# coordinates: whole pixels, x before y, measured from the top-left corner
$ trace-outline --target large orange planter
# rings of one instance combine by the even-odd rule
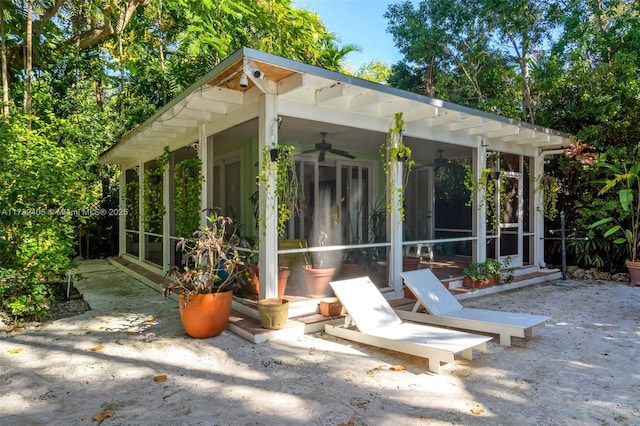
[[[335,268],[314,269],[307,265],[303,268],[303,272],[307,288],[307,295],[312,298],[332,296],[333,292],[330,287],[329,283],[330,283],[335,273]]]
[[[630,277],[630,286],[640,286],[640,262],[633,262],[629,260],[626,260],[625,264],[628,270]]]
[[[207,338],[217,336],[223,332],[228,322],[230,316],[232,303],[232,291],[226,291],[217,293],[205,294],[196,294],[187,296],[186,301],[184,296],[180,296],[179,305],[182,322],[185,330],[188,335],[195,338]]]

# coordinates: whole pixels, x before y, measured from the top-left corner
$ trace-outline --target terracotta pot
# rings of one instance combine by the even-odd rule
[[[366,275],[365,271],[367,265],[363,263],[360,264],[356,263],[342,263],[340,273],[342,279],[354,278],[361,277]]]
[[[285,294],[286,288],[291,271],[289,267],[280,267],[278,275],[278,298],[282,299]],[[259,278],[259,267],[257,263],[252,263],[249,267],[250,272],[252,281],[254,286],[253,290],[257,295],[259,292],[260,285]]]
[[[634,286],[639,285],[640,287],[640,262],[635,262],[628,260],[625,263],[625,264],[628,270],[630,277],[630,286]]]
[[[257,307],[261,324],[263,328],[270,329],[281,329],[287,321],[289,308],[289,301],[281,298],[271,298],[269,299],[263,299],[258,302]]]
[[[472,280],[472,279],[468,277],[464,277],[463,280],[463,286],[467,288],[475,288],[473,289],[481,288],[492,284],[489,283],[491,283],[490,278],[483,280]]]
[[[183,325],[187,334],[192,337],[197,338],[205,338],[217,336],[222,333],[227,325],[231,311],[232,301],[232,291],[226,291],[217,293],[205,294],[198,294],[190,295],[186,297],[180,295],[179,302],[180,313]]]
[[[316,269],[306,265],[303,270],[305,281],[307,288],[307,295],[312,298],[332,296],[333,293],[329,285],[335,273],[335,268]]]
[[[248,265],[237,265],[239,288],[233,292],[240,295],[253,296],[258,295],[258,288],[255,284],[255,272],[256,264],[252,263]]]

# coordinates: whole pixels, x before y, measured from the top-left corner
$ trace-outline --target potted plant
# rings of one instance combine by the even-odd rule
[[[271,174],[275,173],[275,182],[273,190],[274,195],[277,200],[277,218],[278,222],[277,229],[279,235],[284,235],[286,231],[286,227],[293,214],[297,214],[298,210],[300,190],[296,172],[293,154],[295,147],[291,145],[278,145],[277,147],[269,146],[265,147],[263,151],[262,166],[256,179],[258,186],[263,186],[269,193],[270,179]],[[258,223],[264,224],[264,217],[258,217]],[[255,205],[257,206],[257,196],[255,196]],[[258,213],[254,208],[254,214]]]
[[[483,262],[478,262],[472,263],[466,268],[463,271],[464,276],[463,281],[463,286],[470,288],[479,288],[491,285],[499,284],[501,281],[508,282],[513,281],[513,268],[509,268],[512,259],[508,258],[501,262],[496,259],[488,259]]]
[[[487,270],[487,266],[485,262],[473,262],[463,270],[464,277],[463,280],[463,286],[469,288],[480,288],[489,285],[490,275]]]
[[[605,180],[605,184],[598,194],[601,195],[614,188],[618,188],[618,202],[622,212],[618,218],[610,217],[604,218],[592,224],[589,228],[594,228],[606,224],[612,224],[604,233],[604,237],[622,234],[614,240],[614,244],[628,244],[629,258],[624,262],[629,272],[631,286],[640,285],[640,160],[635,160],[629,163],[604,163],[603,166],[609,168],[614,174],[613,178]]]
[[[306,252],[304,258],[305,264],[303,268],[303,272],[307,289],[307,296],[314,298],[331,296],[332,292],[329,285],[335,273],[335,267],[328,267],[326,260],[326,252],[317,252],[313,254],[313,263]],[[329,236],[325,232],[320,232],[318,242],[319,247],[325,246]]]
[[[343,258],[340,272],[342,278],[353,278],[363,276],[367,270],[374,272],[378,269],[375,262],[375,251],[371,248],[354,248],[349,250],[345,253]]]
[[[182,266],[172,266],[169,274],[174,280],[163,288],[165,297],[171,293],[178,294],[181,319],[187,334],[198,339],[216,336],[225,329],[231,312],[232,296],[232,288],[236,283],[240,273],[238,267],[243,261],[236,248],[235,228],[232,219],[214,214],[208,218],[210,225],[195,232],[192,239],[181,238],[177,244],[183,255]]]

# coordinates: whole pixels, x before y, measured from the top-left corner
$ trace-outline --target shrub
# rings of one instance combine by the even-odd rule
[[[51,303],[54,298],[51,289],[32,271],[18,271],[11,269],[0,268],[0,309],[14,317],[14,321],[35,320],[41,320],[47,317],[50,312]]]

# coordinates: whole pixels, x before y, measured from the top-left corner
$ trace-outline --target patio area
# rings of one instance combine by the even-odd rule
[[[580,281],[574,286],[559,286],[551,282],[463,301],[464,306],[551,316],[546,328],[536,329],[532,339],[514,339],[512,347],[501,347],[492,339],[486,353],[476,353],[473,361],[457,360],[454,366],[443,367],[439,376],[428,373],[424,359],[345,341],[320,333],[255,345],[227,331],[212,339],[196,340],[184,336],[175,300],[164,300],[157,289],[141,283],[103,260],[82,262],[79,267],[85,279],[75,284],[93,309],[86,313],[0,337],[0,382],[2,386],[0,424],[90,424],[94,414],[107,413],[103,424],[217,424],[221,425],[278,424],[354,425],[483,424],[639,424],[640,416],[636,398],[640,392],[639,351],[640,337],[638,288],[615,282]],[[393,372],[392,365],[403,365],[407,370]]]

